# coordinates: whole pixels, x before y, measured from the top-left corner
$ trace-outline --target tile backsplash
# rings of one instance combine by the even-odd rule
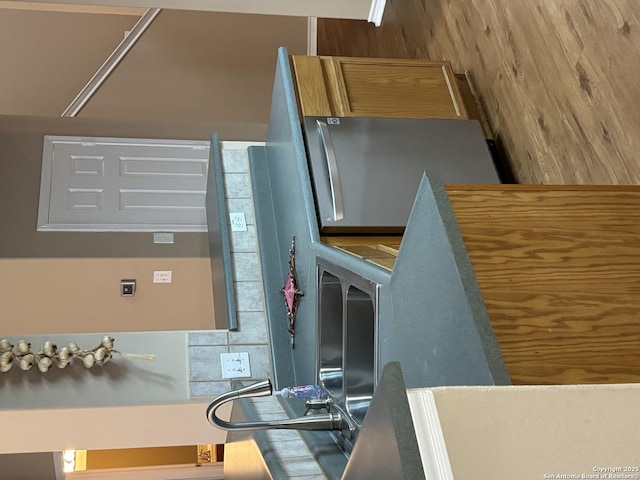
[[[249,356],[251,377],[241,379],[250,381],[270,377],[272,371],[263,288],[256,236],[255,217],[251,186],[248,155],[246,144],[235,145],[231,142],[224,142],[222,149],[222,160],[227,208],[230,213],[240,212],[244,213],[248,231],[231,232],[231,252],[238,325],[238,330],[230,332],[225,330],[201,331],[190,332],[188,336],[189,378],[189,391],[191,397],[214,397],[231,389],[231,380],[222,378],[220,353],[248,352]]]
[[[213,397],[231,390],[231,380],[223,379],[220,354],[248,352],[250,361],[251,377],[240,379],[252,381],[271,377],[272,367],[263,288],[255,224],[255,214],[249,173],[247,149],[231,149],[222,147],[222,157],[226,204],[229,212],[244,212],[248,231],[231,233],[231,253],[238,325],[238,331],[215,330],[189,333],[188,340],[189,370],[189,391],[191,397]],[[270,447],[287,478],[305,480],[323,480],[327,478],[299,433],[293,430],[276,430],[267,432]],[[251,400],[261,421],[283,418],[286,414],[274,396]]]

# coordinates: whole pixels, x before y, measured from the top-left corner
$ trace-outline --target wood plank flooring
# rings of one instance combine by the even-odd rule
[[[414,58],[450,61],[457,73],[469,71],[477,94],[486,112],[491,130],[517,181],[521,183],[572,184],[640,184],[640,29],[640,2],[633,0],[388,0],[382,25],[379,29],[364,21],[320,19],[318,25],[318,53],[324,55]]]

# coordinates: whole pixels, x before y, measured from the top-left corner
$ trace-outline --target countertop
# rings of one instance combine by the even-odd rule
[[[305,148],[287,48],[279,48],[266,147],[249,147],[250,169],[256,214],[256,228],[259,245],[273,365],[274,388],[316,383],[318,261],[338,265],[378,285],[378,322],[376,336],[377,380],[381,382],[384,366],[392,362],[400,367],[406,388],[454,385],[509,385],[510,381],[443,184],[434,172],[427,171],[423,176],[394,267],[390,271],[321,242]],[[295,240],[298,288],[305,292],[299,303],[296,324],[295,348],[291,348],[286,311],[281,291],[288,273],[289,250],[293,236]],[[317,458],[324,447],[315,448],[313,438],[304,437]],[[360,434],[366,431],[368,416]],[[397,433],[399,440],[408,434]],[[363,441],[361,434],[356,444]]]

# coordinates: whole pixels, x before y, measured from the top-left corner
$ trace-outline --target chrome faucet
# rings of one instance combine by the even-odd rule
[[[332,407],[330,401],[324,404],[329,412],[322,414],[315,414],[289,419],[249,422],[227,422],[216,416],[216,410],[223,404],[236,399],[260,397],[272,395],[272,384],[268,378],[243,388],[222,394],[210,402],[206,411],[208,421],[213,425],[227,431],[247,431],[277,429],[288,429],[322,431],[340,431],[348,439],[353,438],[356,429],[354,424],[342,413],[337,409]],[[316,404],[312,409],[318,409]]]

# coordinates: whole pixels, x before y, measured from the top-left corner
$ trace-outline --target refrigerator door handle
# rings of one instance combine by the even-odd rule
[[[332,201],[334,221],[338,221],[344,219],[344,209],[338,167],[334,147],[327,123],[317,119],[316,122],[320,136],[323,149],[327,163]]]

